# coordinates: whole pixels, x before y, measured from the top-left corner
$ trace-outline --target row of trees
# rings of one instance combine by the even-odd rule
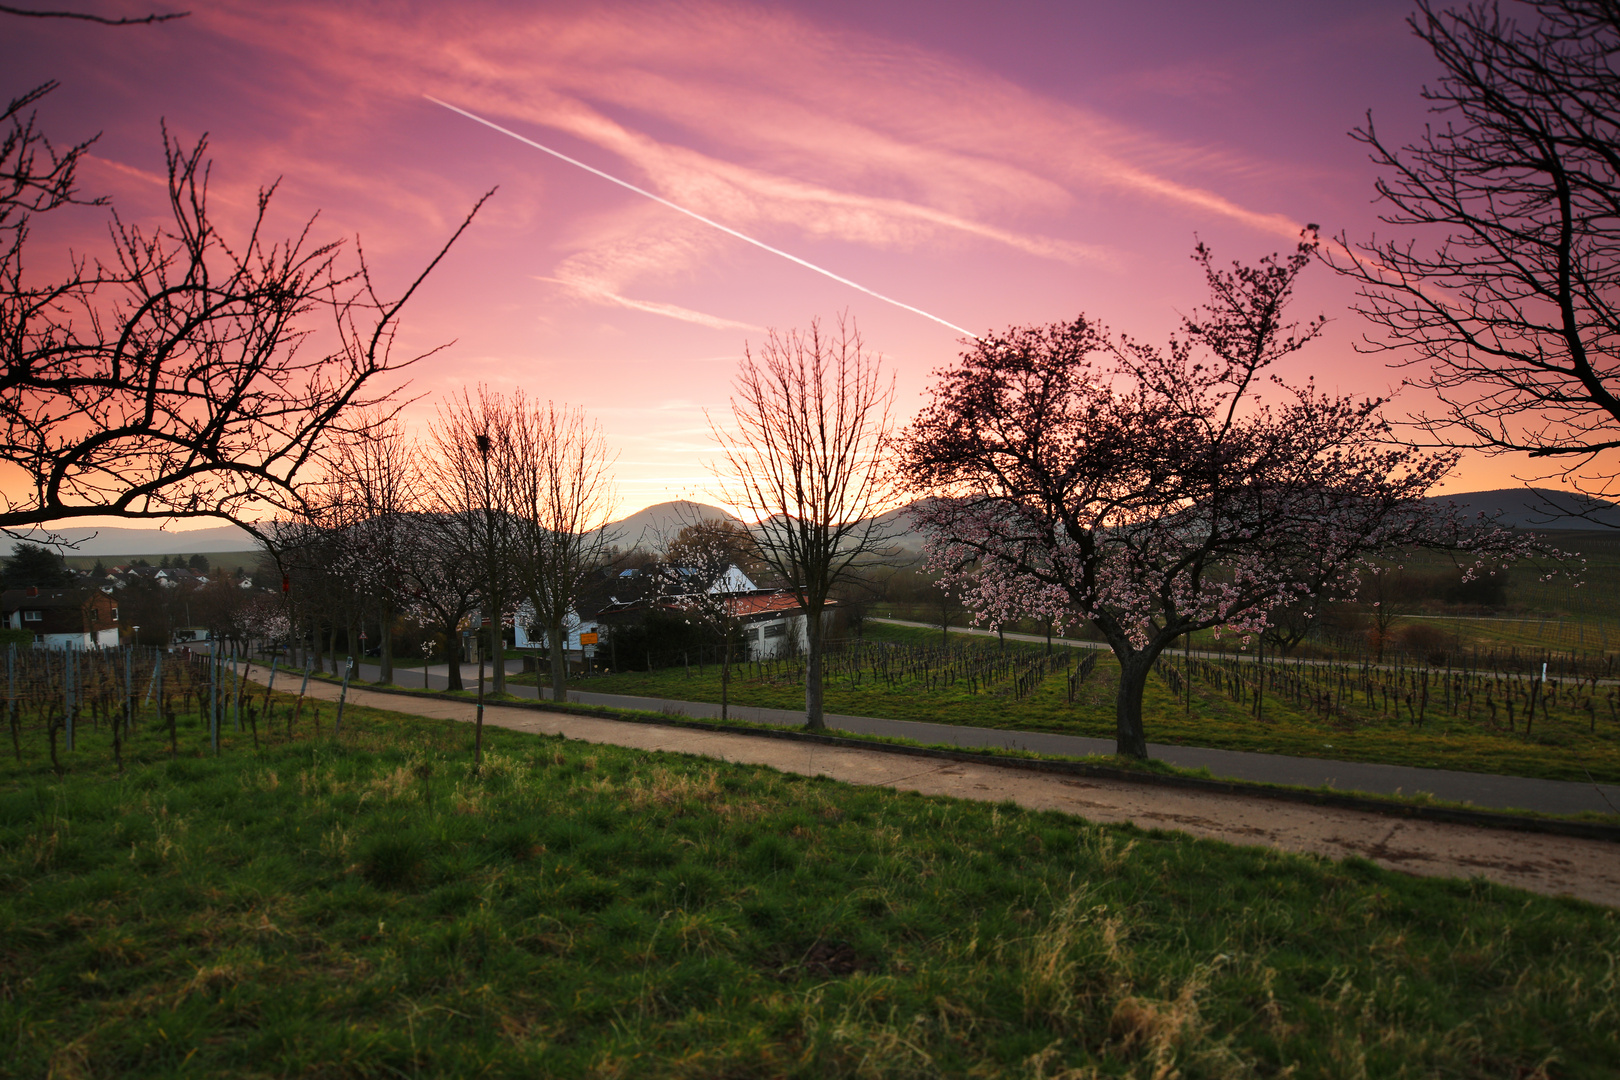
[[[357,628],[372,622],[379,627],[383,681],[393,681],[393,625],[403,615],[428,628],[446,643],[452,690],[461,688],[458,656],[461,630],[476,613],[489,656],[502,656],[504,633],[522,604],[533,614],[533,628],[556,643],[565,638],[568,621],[590,576],[604,563],[614,537],[606,530],[614,505],[610,455],[598,427],[577,408],[529,400],[521,391],[508,396],[481,387],[450,400],[421,444],[412,441],[396,418],[373,416],[364,436],[342,444],[320,490],[306,493],[309,510],[275,523],[271,550],[286,576],[290,619],[303,635],[324,632],[333,644],[340,628],[352,646]],[[562,701],[568,676],[562,648],[551,648],[553,690]],[[504,665],[494,665],[495,690],[505,690]]]

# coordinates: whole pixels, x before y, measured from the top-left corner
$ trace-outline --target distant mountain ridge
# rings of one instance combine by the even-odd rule
[[[1433,496],[1428,501],[1439,504],[1453,503],[1466,515],[1482,512],[1495,516],[1500,525],[1535,531],[1620,528],[1620,505],[1546,488],[1507,488]],[[249,551],[259,547],[255,537],[236,525],[222,525],[190,530],[166,530],[155,527],[73,527],[56,530],[57,535],[75,547],[61,549],[67,554],[90,556],[148,556]],[[726,520],[742,526],[742,520],[720,507],[688,500],[673,500],[646,507],[606,526],[613,543],[621,549],[661,547],[687,525],[701,519]],[[881,519],[894,533],[893,545],[909,556],[921,551],[922,537],[905,523],[907,507],[885,513]],[[1586,518],[1555,516],[1547,512],[1551,506],[1590,511]],[[0,551],[9,554],[16,541],[0,539]]]
[[[64,555],[102,556],[141,556],[250,551],[260,546],[252,534],[234,524],[179,531],[133,527],[71,527],[54,530],[55,534],[69,545],[57,547]],[[16,540],[0,539],[0,550],[8,554],[13,550]],[[34,539],[25,536],[22,541],[42,544],[45,538]]]
[[[675,500],[652,505],[605,526],[610,542],[623,551],[638,547],[644,550],[661,548],[668,542],[674,540],[681,529],[700,520],[723,520],[739,525],[743,524],[741,519],[719,507],[688,500]]]
[[[1588,530],[1609,527],[1620,528],[1620,504],[1553,489],[1537,488],[1509,488],[1435,496],[1426,501],[1443,505],[1451,502],[1467,515],[1483,512],[1502,526],[1534,531]],[[1586,517],[1564,516],[1572,511],[1585,511]]]

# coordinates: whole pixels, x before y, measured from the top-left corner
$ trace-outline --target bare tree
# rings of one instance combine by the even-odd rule
[[[1620,70],[1620,8],[1610,0],[1537,0],[1517,7],[1540,18],[1526,27],[1488,2],[1439,12],[1426,0],[1408,22],[1443,65],[1439,84],[1422,92],[1442,122],[1402,149],[1386,143],[1369,120],[1351,135],[1368,146],[1383,175],[1377,184],[1386,222],[1418,237],[1326,251],[1330,263],[1362,286],[1360,311],[1382,330],[1369,348],[1402,353],[1399,365],[1418,369],[1410,381],[1435,393],[1442,408],[1415,420],[1442,444],[1541,458],[1553,469],[1537,479],[1559,476],[1581,493],[1550,509],[1589,517],[1602,506],[1591,498],[1620,494],[1620,355]]]
[[[266,506],[294,512],[303,505],[299,487],[355,406],[380,406],[389,395],[371,393],[380,375],[409,365],[390,352],[401,308],[472,220],[472,214],[396,299],[383,299],[360,252],[345,262],[341,242],[313,243],[309,227],[284,242],[269,237],[266,218],[275,186],[260,190],[256,216],[245,234],[229,241],[216,229],[208,210],[206,138],[189,150],[163,132],[171,224],[151,232],[112,216],[109,255],[77,260],[55,278],[25,272],[30,219],[80,200],[74,171],[93,140],[58,151],[36,126],[31,106],[55,85],[49,83],[11,102],[0,119],[7,129],[0,141],[0,337],[5,354],[0,380],[0,460],[28,477],[27,489],[0,500],[0,529],[13,530],[93,515],[156,518],[214,516],[234,521],[253,531]]]
[[[890,536],[877,517],[894,506],[897,493],[885,460],[891,444],[892,379],[884,380],[880,357],[867,351],[853,321],[841,317],[834,333],[825,336],[815,320],[807,332],[771,333],[759,350],[748,349],[738,371],[730,404],[735,427],[727,431],[710,422],[723,453],[715,466],[717,499],[759,518],[755,533],[760,558],[783,580],[796,597],[807,619],[806,726],[823,728],[822,680],[824,617],[834,588],[883,548]]]
[[[481,566],[466,557],[466,533],[458,518],[440,513],[421,512],[407,516],[402,524],[405,538],[401,568],[404,581],[407,609],[411,615],[443,637],[448,665],[448,690],[462,691],[460,633],[468,617],[477,607],[482,583]]]
[[[333,455],[332,474],[337,503],[347,509],[346,543],[350,547],[361,602],[375,613],[379,624],[379,682],[393,683],[393,622],[405,599],[404,563],[416,538],[407,527],[408,517],[417,509],[420,483],[412,447],[398,418],[380,413],[359,417],[356,434],[339,442]]]
[[[610,469],[614,461],[599,427],[578,408],[551,403],[530,406],[519,393],[514,399],[508,482],[512,485],[512,509],[518,534],[516,570],[520,589],[534,609],[536,622],[545,628],[549,649],[553,701],[566,701],[567,664],[566,649],[570,616],[578,617],[577,606],[588,580],[610,557],[614,537],[607,527],[617,502]]]
[[[435,512],[441,515],[446,546],[471,567],[480,585],[480,615],[487,629],[487,647],[494,664],[494,692],[505,692],[504,625],[517,594],[515,571],[519,534],[513,508],[512,470],[523,466],[514,453],[514,434],[519,421],[519,407],[480,384],[474,397],[464,389],[442,406],[431,433],[435,454],[430,469]]]

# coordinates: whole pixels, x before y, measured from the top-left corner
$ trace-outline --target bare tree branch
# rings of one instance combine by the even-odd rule
[[[146,25],[160,23],[188,17],[190,12],[182,12],[154,14],[138,17],[110,18],[87,13],[69,11],[21,9],[8,5],[0,5],[0,13],[29,18],[57,18],[83,21],[110,26]]]
[[[21,114],[47,87],[12,104],[9,133],[0,150],[0,459],[28,476],[31,490],[0,502],[0,530],[105,514],[143,518],[219,516],[257,532],[254,521],[268,509],[297,514],[303,505],[299,487],[332,439],[348,430],[348,410],[385,408],[391,393],[369,394],[380,376],[406,367],[432,352],[400,361],[390,353],[401,308],[471,222],[488,193],[396,300],[382,299],[362,256],[344,266],[342,242],[312,244],[309,230],[282,242],[264,235],[273,187],[260,190],[256,215],[244,238],[228,242],[208,216],[206,138],[188,149],[164,133],[171,223],[151,233],[112,216],[110,256],[76,263],[63,278],[42,281],[24,272],[29,217],[75,200],[72,172],[88,141],[58,154]],[[320,340],[313,319],[326,324]]]
[[[1540,19],[1525,28],[1489,2],[1441,12],[1424,0],[1409,23],[1443,65],[1441,81],[1423,92],[1440,124],[1399,150],[1385,142],[1371,121],[1351,135],[1367,145],[1383,174],[1376,184],[1385,221],[1412,238],[1322,249],[1329,264],[1361,285],[1361,312],[1382,331],[1366,340],[1367,351],[1398,353],[1395,364],[1413,370],[1410,383],[1434,392],[1441,409],[1412,418],[1436,445],[1520,454],[1554,465],[1552,471],[1530,479],[1560,478],[1588,497],[1620,495],[1620,206],[1620,7],[1609,0],[1537,0],[1528,6]]]

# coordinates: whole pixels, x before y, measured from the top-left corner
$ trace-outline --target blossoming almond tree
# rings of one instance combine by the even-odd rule
[[[1185,633],[1216,626],[1250,634],[1265,628],[1267,612],[1328,587],[1350,585],[1372,558],[1415,545],[1453,548],[1475,559],[1511,556],[1518,541],[1497,529],[1469,527],[1423,499],[1456,458],[1391,445],[1378,400],[1356,400],[1286,383],[1266,370],[1317,337],[1323,321],[1287,325],[1281,320],[1296,277],[1313,256],[1314,239],[1288,257],[1220,270],[1202,244],[1194,252],[1211,288],[1209,305],[1190,314],[1166,350],[1118,337],[1088,318],[982,338],[939,378],[931,400],[906,432],[902,470],[914,493],[925,496],[913,514],[928,536],[931,563],[981,620],[1000,624],[1022,617],[1091,622],[1109,644],[1122,667],[1116,707],[1118,754],[1147,757],[1141,704],[1147,677],[1160,652]]]

